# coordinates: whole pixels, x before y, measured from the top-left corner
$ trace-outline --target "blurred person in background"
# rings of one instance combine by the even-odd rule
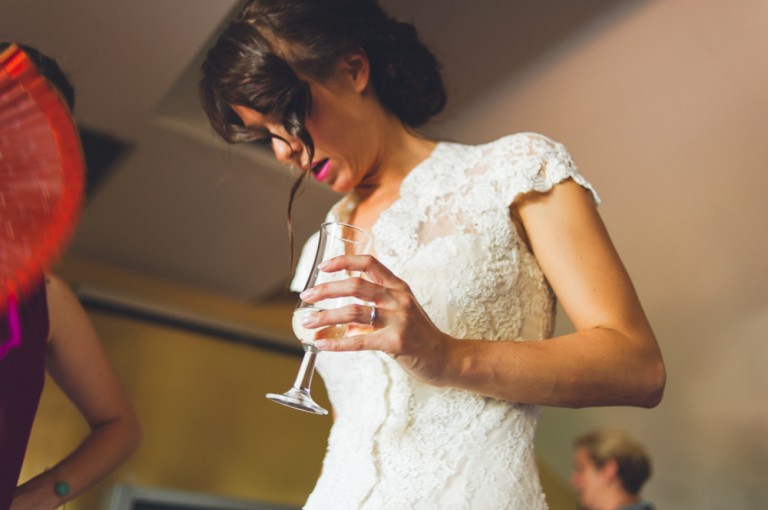
[[[645,448],[635,439],[622,430],[604,428],[589,431],[577,437],[574,442],[573,463],[571,482],[577,493],[582,507],[587,510],[654,510],[654,506],[641,498],[640,493],[643,486],[651,475],[651,460]]]

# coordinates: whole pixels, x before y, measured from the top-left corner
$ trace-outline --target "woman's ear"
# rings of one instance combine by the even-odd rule
[[[619,476],[618,475],[618,464],[615,459],[610,459],[602,466],[601,470],[609,479],[613,479],[618,480]]]
[[[370,63],[365,52],[361,49],[348,54],[342,59],[343,69],[349,77],[355,89],[360,92],[366,89],[369,83],[370,75]]]

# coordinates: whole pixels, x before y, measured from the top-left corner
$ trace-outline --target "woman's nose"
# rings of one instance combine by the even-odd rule
[[[299,158],[301,153],[301,146],[297,141],[293,141],[276,138],[273,138],[272,143],[272,148],[277,160],[283,163],[292,164],[300,164]]]

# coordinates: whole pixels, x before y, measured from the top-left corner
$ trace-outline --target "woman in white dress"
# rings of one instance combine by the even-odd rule
[[[277,158],[345,195],[327,217],[364,228],[374,233],[373,255],[338,257],[322,269],[329,271],[348,269],[362,271],[366,277],[322,285],[301,294],[308,302],[349,294],[373,305],[354,305],[313,315],[305,325],[312,328],[341,323],[363,324],[353,336],[316,343],[326,353],[317,358],[336,415],[321,475],[304,508],[316,510],[382,509],[546,509],[532,451],[539,406],[658,405],[666,380],[661,353],[629,278],[596,211],[597,194],[578,171],[564,147],[542,135],[522,132],[477,147],[431,140],[416,130],[444,108],[445,96],[438,62],[419,40],[413,26],[389,18],[373,0],[255,0],[248,3],[211,48],[204,63],[200,94],[211,124],[227,142],[263,141],[271,146]],[[559,300],[577,332],[552,338],[555,299]],[[296,281],[303,285],[311,260],[308,248],[299,262]]]

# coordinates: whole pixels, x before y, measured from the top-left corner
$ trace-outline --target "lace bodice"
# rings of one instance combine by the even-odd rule
[[[410,377],[393,359],[377,351],[347,353],[320,353],[317,368],[324,380],[337,417],[331,431],[321,476],[305,507],[309,510],[394,510],[417,509],[451,510],[546,509],[533,454],[533,439],[539,408],[487,397],[469,391],[429,386]],[[578,172],[564,147],[537,133],[524,133],[506,137],[485,145],[471,146],[440,142],[429,157],[408,174],[401,186],[399,199],[383,212],[373,228],[377,258],[407,283],[428,315],[441,330],[458,339],[517,340],[542,340],[552,335],[555,299],[536,261],[519,236],[509,214],[509,206],[521,192],[546,191],[568,177],[594,192]],[[305,283],[314,251],[311,239],[302,255],[294,283]],[[328,218],[344,222],[356,202],[352,194],[333,207]]]

